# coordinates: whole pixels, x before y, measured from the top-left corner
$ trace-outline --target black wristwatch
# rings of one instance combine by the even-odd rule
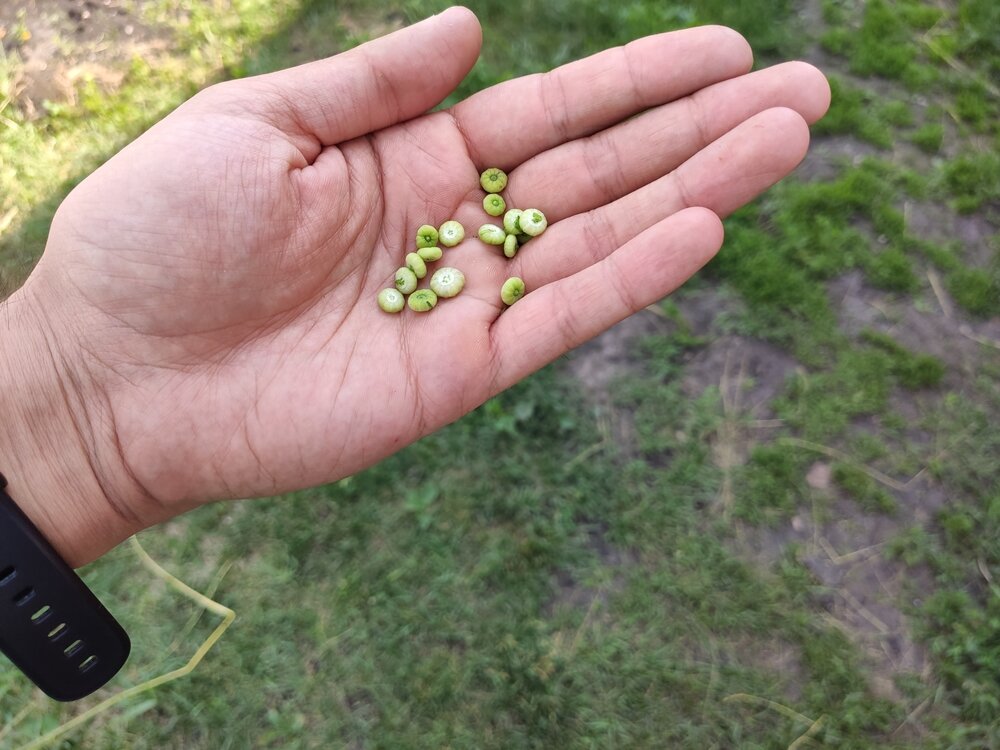
[[[122,667],[130,653],[130,641],[125,631],[18,507],[6,492],[7,480],[0,473],[0,650],[30,679],[50,697],[60,701],[73,701],[89,695],[107,683]]]

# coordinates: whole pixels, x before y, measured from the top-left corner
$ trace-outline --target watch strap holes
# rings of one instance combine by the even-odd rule
[[[50,605],[44,605],[31,615],[31,620],[35,625],[40,624],[46,620],[52,613],[52,609]]]
[[[99,661],[97,655],[90,655],[79,665],[79,669],[81,672],[85,672],[94,667]]]

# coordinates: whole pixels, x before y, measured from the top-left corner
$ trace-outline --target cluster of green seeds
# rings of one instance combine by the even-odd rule
[[[405,265],[396,271],[394,282],[395,287],[381,290],[378,296],[378,306],[387,313],[399,313],[406,304],[415,312],[425,312],[435,308],[439,298],[455,297],[464,287],[465,275],[457,268],[443,267],[433,273],[429,282],[429,288],[417,289],[419,282],[427,276],[428,271],[427,264],[441,259],[444,253],[438,243],[446,247],[454,247],[464,239],[465,229],[458,221],[450,220],[437,229],[430,225],[422,225],[416,232],[416,251],[408,253],[405,258]]]
[[[425,312],[434,308],[440,299],[457,296],[465,286],[465,276],[458,268],[443,267],[435,271],[429,281],[429,288],[417,289],[419,282],[428,275],[427,264],[443,258],[442,246],[450,248],[459,244],[465,237],[464,227],[457,221],[449,220],[436,229],[430,225],[421,225],[416,234],[416,251],[406,254],[404,266],[395,273],[394,287],[381,290],[378,295],[378,306],[387,313],[399,313],[407,305],[416,312]],[[501,169],[489,168],[480,175],[480,184],[487,193],[483,201],[484,210],[490,215],[496,217],[503,215],[503,227],[485,223],[478,231],[479,238],[488,245],[502,246],[505,257],[513,259],[521,245],[533,237],[540,235],[547,227],[547,221],[543,213],[537,209],[507,209],[505,200],[500,194],[507,185],[507,176]],[[504,304],[510,306],[526,293],[526,288],[522,278],[510,277],[502,285],[500,296]]]
[[[483,172],[480,178],[480,184],[487,193],[483,201],[483,207],[487,214],[496,217],[503,215],[502,226],[491,224],[483,224],[478,231],[479,239],[488,245],[502,246],[505,258],[514,258],[520,247],[532,238],[542,234],[547,226],[547,219],[540,210],[532,208],[522,210],[514,208],[508,210],[506,202],[500,194],[507,185],[507,176],[501,169],[491,168]],[[524,281],[517,277],[511,277],[504,284],[501,290],[501,300],[507,305],[511,305],[525,293]]]

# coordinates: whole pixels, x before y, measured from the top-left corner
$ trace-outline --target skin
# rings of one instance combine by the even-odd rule
[[[337,56],[293,69],[213,86],[191,99],[83,181],[61,205],[53,222],[45,254],[24,286],[3,304],[4,335],[0,340],[0,449],[13,498],[71,564],[80,566],[137,531],[211,500],[276,494],[347,477],[456,419],[494,394],[676,288],[712,257],[723,241],[719,218],[756,196],[793,169],[807,151],[808,126],[826,110],[830,93],[821,73],[801,63],[748,73],[753,59],[745,41],[731,30],[708,27],[649,37],[543,74],[509,80],[442,111],[433,111],[470,70],[480,52],[481,32],[471,11],[454,9]],[[506,194],[512,205],[544,205],[551,227],[512,261],[470,242],[449,251],[452,263],[469,271],[464,293],[428,317],[383,314],[372,301],[414,241],[414,217],[436,212],[475,226],[481,215],[480,165],[498,165],[510,173]],[[504,313],[497,284],[514,273],[533,291]],[[436,51],[414,67],[413,49]],[[566,300],[599,299],[601,304],[566,305]],[[564,190],[565,174],[576,174],[573,191]]]

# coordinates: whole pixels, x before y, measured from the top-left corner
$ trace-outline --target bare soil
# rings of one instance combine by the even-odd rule
[[[149,27],[143,24],[136,13],[131,12],[124,0],[6,0],[0,7],[0,40],[7,54],[16,54],[22,63],[15,89],[17,105],[31,118],[43,112],[45,101],[75,104],[79,82],[90,79],[109,92],[121,85],[129,61],[137,54],[148,60],[170,47],[169,31]]]
[[[931,573],[887,558],[884,544],[911,525],[928,523],[947,502],[946,493],[924,474],[905,478],[891,492],[900,510],[891,516],[865,512],[831,484],[831,460],[819,454],[806,477],[813,497],[813,512],[802,512],[777,527],[758,527],[737,523],[733,550],[767,575],[794,544],[801,550],[800,557],[823,591],[820,601],[829,621],[857,645],[867,665],[873,693],[903,703],[894,678],[908,673],[928,680],[931,667],[926,649],[914,639],[905,610],[921,603],[914,592],[930,590]],[[770,403],[799,365],[791,356],[765,342],[725,334],[721,319],[740,305],[712,288],[674,298],[693,332],[712,341],[685,366],[682,388],[693,398],[709,387],[719,387],[726,415],[713,448],[717,464],[726,475],[745,461],[753,442],[767,439]],[[1000,319],[973,319],[963,314],[950,298],[939,276],[931,269],[926,292],[912,296],[891,294],[867,286],[861,273],[852,271],[828,285],[830,300],[845,334],[856,335],[865,328],[886,332],[912,351],[933,354],[949,366],[943,388],[960,392],[985,357],[1000,347]],[[664,330],[664,324],[641,312],[579,350],[570,361],[570,369],[603,408],[612,408],[605,389],[636,366],[627,356],[628,346],[646,331]],[[904,205],[908,229],[917,236],[939,241],[958,240],[967,264],[985,269],[995,253],[990,244],[998,228],[982,214],[959,215],[944,204],[927,201]],[[844,167],[884,152],[851,136],[816,138],[796,177],[806,180],[833,179]],[[796,696],[803,675],[795,649],[779,642],[766,649],[748,649],[760,662],[753,664],[781,676],[787,695]],[[892,409],[911,425],[918,423],[924,402],[920,394],[895,395]],[[932,169],[931,159],[908,144],[898,144],[892,156],[923,173]],[[816,65],[852,79],[817,46],[806,57]],[[818,2],[806,2],[801,13],[813,26],[822,25]],[[918,443],[932,438],[913,426],[906,431],[907,439]],[[612,414],[619,433],[627,434],[630,415]],[[874,432],[879,425],[857,424],[856,430]],[[870,88],[889,84],[867,80],[855,82]],[[756,422],[763,427],[758,432],[741,426]],[[913,106],[928,106],[926,101],[913,100]]]

